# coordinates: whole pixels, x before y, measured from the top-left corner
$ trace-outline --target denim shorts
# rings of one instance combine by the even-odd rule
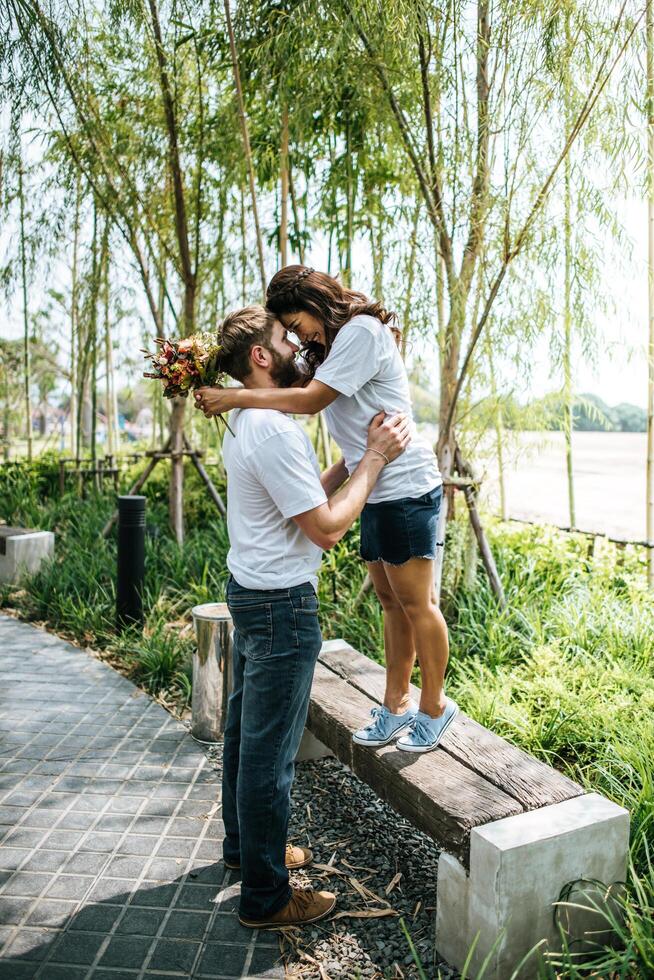
[[[394,565],[401,565],[413,558],[435,559],[437,523],[442,501],[443,487],[439,486],[417,498],[404,498],[365,505],[361,515],[360,528],[360,555],[367,562],[381,561]]]

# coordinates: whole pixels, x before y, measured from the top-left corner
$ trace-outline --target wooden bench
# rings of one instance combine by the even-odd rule
[[[325,642],[316,669],[307,724],[309,734],[299,758],[320,757],[328,749],[397,811],[433,838],[443,850],[439,862],[436,943],[440,955],[461,970],[472,945],[476,943],[471,965],[474,971],[490,956],[484,977],[508,980],[519,961],[542,939],[553,949],[560,943],[552,908],[568,884],[582,879],[610,884],[625,880],[629,837],[629,813],[596,793],[589,793],[566,776],[514,746],[461,713],[436,751],[418,756],[400,752],[393,744],[374,750],[353,743],[352,732],[368,721],[370,709],[383,701],[385,670],[341,640]],[[577,911],[567,925],[577,938],[601,927],[596,914]],[[526,977],[535,975],[533,959],[523,970]]]

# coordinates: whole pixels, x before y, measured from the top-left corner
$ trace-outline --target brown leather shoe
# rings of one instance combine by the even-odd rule
[[[325,891],[292,889],[292,895],[288,903],[280,910],[265,920],[250,920],[239,916],[240,923],[246,927],[263,929],[270,928],[282,928],[286,926],[299,926],[317,921],[330,914],[336,903],[336,897],[333,893]]]
[[[313,861],[313,854],[310,849],[295,845],[287,844],[286,846],[285,865],[288,870],[297,870],[305,867]],[[240,864],[224,861],[225,866],[232,870],[240,870]]]

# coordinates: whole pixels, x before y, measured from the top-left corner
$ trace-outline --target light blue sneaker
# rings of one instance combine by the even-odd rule
[[[358,744],[376,747],[387,745],[395,738],[410,727],[418,712],[418,706],[412,701],[408,709],[403,714],[393,714],[384,706],[374,707],[370,713],[373,719],[371,723],[353,734],[353,741]]]
[[[442,715],[437,718],[433,718],[422,711],[418,711],[408,733],[397,740],[397,748],[404,751],[418,753],[424,753],[436,749],[445,733],[449,728],[459,712],[458,705],[448,697],[446,707]]]

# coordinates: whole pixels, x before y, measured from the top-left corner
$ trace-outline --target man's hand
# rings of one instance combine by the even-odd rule
[[[203,387],[196,389],[194,393],[195,407],[204,413],[205,417],[209,418],[213,416],[225,414],[232,409],[237,407],[238,399],[237,393],[240,389],[232,388],[224,388],[219,387]]]
[[[400,414],[393,416],[386,416],[384,412],[380,412],[372,421],[368,430],[367,448],[383,454],[391,461],[398,457],[404,451],[411,440],[410,421],[406,414]]]

